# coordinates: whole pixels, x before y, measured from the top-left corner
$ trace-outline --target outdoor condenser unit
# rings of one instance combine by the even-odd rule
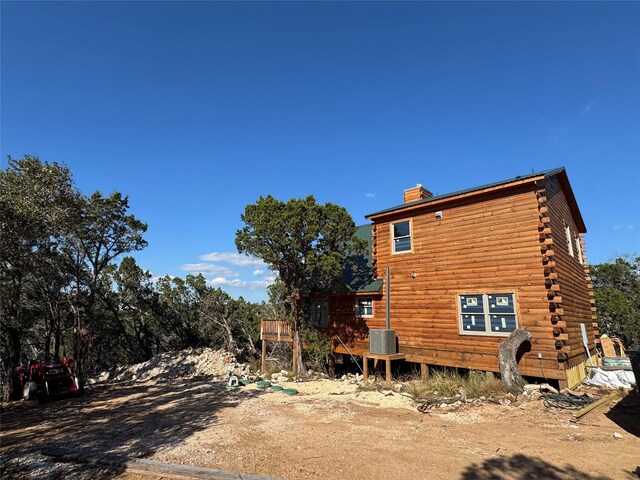
[[[372,329],[369,331],[370,345],[370,353],[377,354],[397,354],[396,343],[396,336],[395,331],[390,329],[390,282],[391,276],[390,267],[387,265],[386,270],[385,284],[386,290],[386,329]]]
[[[396,348],[396,334],[394,330],[384,329],[372,329],[369,331],[370,339],[370,353],[381,354],[393,354],[397,353]]]

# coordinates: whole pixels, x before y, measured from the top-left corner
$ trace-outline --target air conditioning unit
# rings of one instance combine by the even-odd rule
[[[397,354],[396,345],[396,335],[394,330],[382,329],[372,329],[369,331],[370,337],[370,353],[381,354]]]

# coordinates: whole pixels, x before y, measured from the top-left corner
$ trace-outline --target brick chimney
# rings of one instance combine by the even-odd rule
[[[431,192],[425,189],[421,184],[417,184],[416,186],[408,189],[404,191],[404,203],[408,203],[423,199],[429,198],[433,196]]]

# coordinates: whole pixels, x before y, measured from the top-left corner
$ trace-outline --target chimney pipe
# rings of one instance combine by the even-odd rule
[[[386,295],[385,293],[386,299],[386,329],[390,331],[390,266],[386,266],[386,276],[385,283]]]

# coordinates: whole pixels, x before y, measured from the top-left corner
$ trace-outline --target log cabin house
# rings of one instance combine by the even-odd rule
[[[369,281],[353,284],[346,292],[313,298],[309,306],[310,318],[331,336],[333,352],[363,357],[365,369],[370,358],[386,360],[388,376],[391,359],[419,363],[425,376],[429,365],[498,372],[498,345],[516,328],[526,329],[532,334],[531,348],[520,357],[519,364],[522,375],[557,380],[561,387],[572,387],[584,380],[586,359],[581,323],[587,326],[588,350],[594,353],[596,336],[595,307],[583,239],[586,229],[564,168],[558,168],[451,193],[434,196],[419,184],[405,191],[402,204],[367,215],[372,224],[359,227],[358,234],[371,243]],[[395,334],[394,351],[378,354],[371,349],[373,333],[390,328]]]

